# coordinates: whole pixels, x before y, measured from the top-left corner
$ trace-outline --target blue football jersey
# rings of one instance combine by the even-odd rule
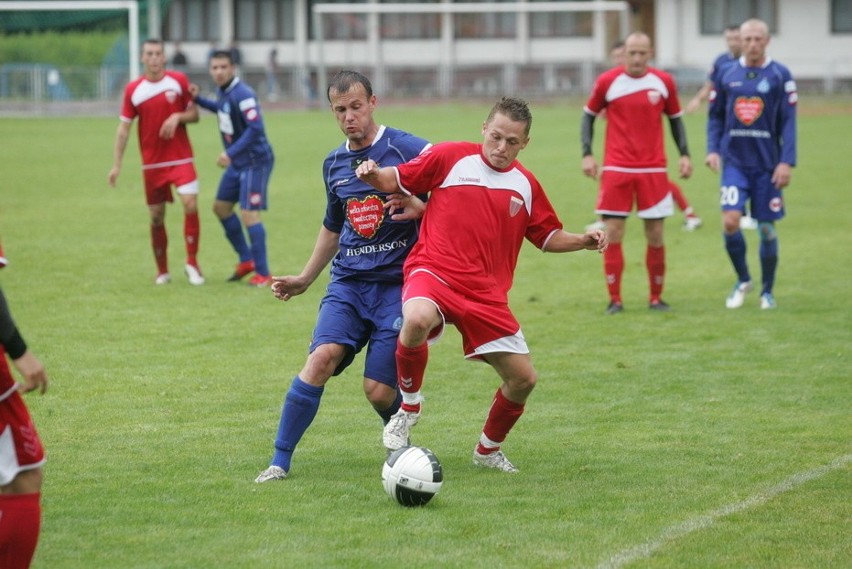
[[[332,263],[331,274],[332,280],[354,278],[367,281],[401,283],[403,263],[417,239],[419,221],[393,221],[384,206],[386,195],[357,178],[355,170],[360,163],[372,158],[381,167],[398,165],[415,157],[430,145],[426,140],[397,129],[381,126],[372,145],[360,150],[349,150],[348,140],[328,155],[323,164],[323,175],[327,196],[327,207],[323,224],[330,231],[340,234],[339,242],[340,248]]]
[[[707,78],[710,82],[715,83],[721,76],[721,75],[727,67],[738,60],[738,58],[734,56],[729,52],[722,53],[714,61]]]
[[[236,76],[226,87],[217,89],[217,101],[212,101],[199,96],[195,101],[202,107],[217,113],[219,128],[224,146],[234,168],[239,169],[266,164],[274,160],[273,152],[267,138],[259,103],[253,90]]]
[[[796,112],[797,94],[795,81],[786,67],[768,58],[762,67],[746,67],[744,57],[740,60],[728,66],[715,83],[709,99],[707,138],[707,151],[719,153],[725,163],[740,168],[772,171],[780,161],[796,166]]]

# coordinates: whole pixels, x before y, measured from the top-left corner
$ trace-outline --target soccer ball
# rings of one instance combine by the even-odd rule
[[[387,459],[383,466],[382,473],[382,481],[386,492],[400,504],[407,507],[422,506],[429,502],[433,496],[439,492],[443,482],[443,475],[441,463],[433,452],[425,448],[413,446],[408,446],[394,451]]]

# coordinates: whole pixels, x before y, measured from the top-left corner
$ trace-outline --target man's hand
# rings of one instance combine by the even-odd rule
[[[120,171],[120,167],[114,165],[110,170],[108,174],[108,182],[111,187],[115,187]]]
[[[706,155],[705,164],[714,172],[718,173],[721,166],[721,158],[719,154],[714,152],[712,152]]]
[[[792,173],[792,168],[790,164],[780,162],[774,170],[771,180],[777,189],[781,189],[789,185]]]
[[[395,221],[404,221],[420,219],[425,212],[427,204],[415,196],[402,193],[395,193],[388,196],[383,207],[391,213],[390,218]]]
[[[299,276],[272,276],[272,283],[271,287],[273,295],[279,300],[286,301],[305,292],[309,287],[311,283]]]
[[[355,173],[358,178],[367,182],[377,179],[380,167],[376,162],[369,158],[368,160],[358,165]]]
[[[48,380],[46,372],[43,365],[29,349],[22,356],[12,362],[23,378],[23,382],[19,385],[19,390],[25,393],[38,389],[43,395],[46,391],[48,386]]]
[[[582,158],[581,166],[583,171],[584,175],[596,180],[599,172],[597,163],[593,155],[587,155]]]
[[[160,138],[169,140],[173,138],[177,129],[180,124],[180,117],[179,113],[174,113],[165,120],[161,126],[159,133]]]
[[[679,174],[682,179],[688,179],[693,172],[693,166],[691,160],[689,156],[681,156],[679,160]]]
[[[231,164],[231,160],[228,154],[223,151],[217,159],[217,165],[223,168],[227,168]]]
[[[606,232],[602,230],[589,230],[584,233],[583,237],[585,250],[596,250],[600,253],[603,253],[607,248],[609,243]]]

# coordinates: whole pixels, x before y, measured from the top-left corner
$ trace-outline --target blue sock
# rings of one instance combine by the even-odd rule
[[[771,293],[773,288],[778,261],[778,242],[773,223],[761,222],[759,225],[761,239],[759,255],[762,269],[762,289],[761,294],[766,293]]]
[[[397,388],[396,398],[390,407],[384,410],[380,410],[376,409],[377,414],[381,417],[384,425],[387,425],[393,415],[399,410],[402,400],[402,396],[401,392]]]
[[[258,223],[247,228],[251,245],[251,254],[255,264],[255,270],[257,274],[265,276],[270,275],[267,259],[266,244],[266,235],[263,223]]]
[[[244,262],[251,259],[251,254],[247,242],[245,238],[240,220],[236,213],[232,213],[229,217],[220,221],[224,229],[226,237],[231,244],[233,248],[238,254],[240,262]]]
[[[746,259],[746,250],[747,252],[746,242],[742,232],[739,230],[733,234],[724,234],[725,243],[725,247],[738,277],[739,282],[751,281]]]
[[[289,472],[291,459],[296,446],[316,415],[324,388],[312,386],[306,383],[297,375],[293,380],[286,396],[275,442],[275,451],[271,464],[278,466]]]

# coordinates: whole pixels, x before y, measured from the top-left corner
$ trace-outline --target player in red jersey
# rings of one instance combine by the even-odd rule
[[[150,214],[152,247],[158,271],[155,284],[170,283],[167,254],[168,239],[164,222],[167,202],[173,202],[172,185],[176,188],[184,209],[184,236],[187,254],[185,272],[191,284],[200,285],[205,282],[197,261],[200,227],[197,209],[198,182],[193,160],[193,153],[185,125],[198,121],[198,110],[193,101],[187,78],[183,73],[167,70],[162,40],[148,39],[143,43],[141,60],[144,68],[143,76],[126,85],[114,149],[114,163],[108,175],[108,183],[114,187],[118,178],[132,123],[138,117],[138,132],[146,196]]]
[[[607,245],[606,234],[598,229],[579,234],[565,232],[539,181],[515,158],[528,143],[532,117],[525,100],[505,97],[494,106],[482,127],[483,143],[449,142],[435,145],[407,163],[381,168],[372,160],[362,163],[355,172],[360,178],[382,192],[415,195],[430,192],[418,240],[404,265],[403,320],[396,351],[398,380],[403,399],[400,409],[383,429],[384,446],[392,450],[408,444],[409,429],[419,420],[421,408],[420,392],[428,357],[428,344],[439,339],[446,322],[454,324],[462,335],[465,358],[487,361],[503,380],[495,395],[479,441],[472,456],[475,464],[508,472],[518,472],[499,448],[523,412],[525,403],[535,385],[536,375],[521,328],[508,306],[508,297],[520,249],[525,238],[544,252],[568,252],[586,249],[604,251]]]
[[[626,61],[625,66],[612,68],[598,77],[584,110],[581,129],[583,152],[582,167],[584,174],[595,179],[601,174],[600,190],[595,212],[603,217],[610,245],[604,256],[604,267],[610,298],[607,314],[622,312],[621,283],[624,261],[621,245],[625,231],[626,219],[636,203],[638,217],[644,220],[647,245],[646,262],[650,284],[649,309],[667,311],[670,306],[661,299],[665,273],[664,220],[674,212],[666,169],[662,116],[668,116],[673,136],[680,152],[679,173],[682,178],[688,178],[693,173],[675,82],[670,75],[647,65],[652,53],[650,38],[642,32],[634,32],[625,39]],[[607,125],[603,168],[599,167],[592,153],[593,124],[596,116],[607,108]]]
[[[29,567],[38,541],[41,517],[40,495],[42,482],[42,466],[45,461],[44,449],[20,392],[28,392],[38,389],[42,394],[46,391],[48,380],[44,367],[35,355],[28,349],[13,320],[4,295],[0,289],[0,567],[7,569],[25,569]],[[14,380],[6,358],[7,353],[22,377],[23,383],[19,385]]]

